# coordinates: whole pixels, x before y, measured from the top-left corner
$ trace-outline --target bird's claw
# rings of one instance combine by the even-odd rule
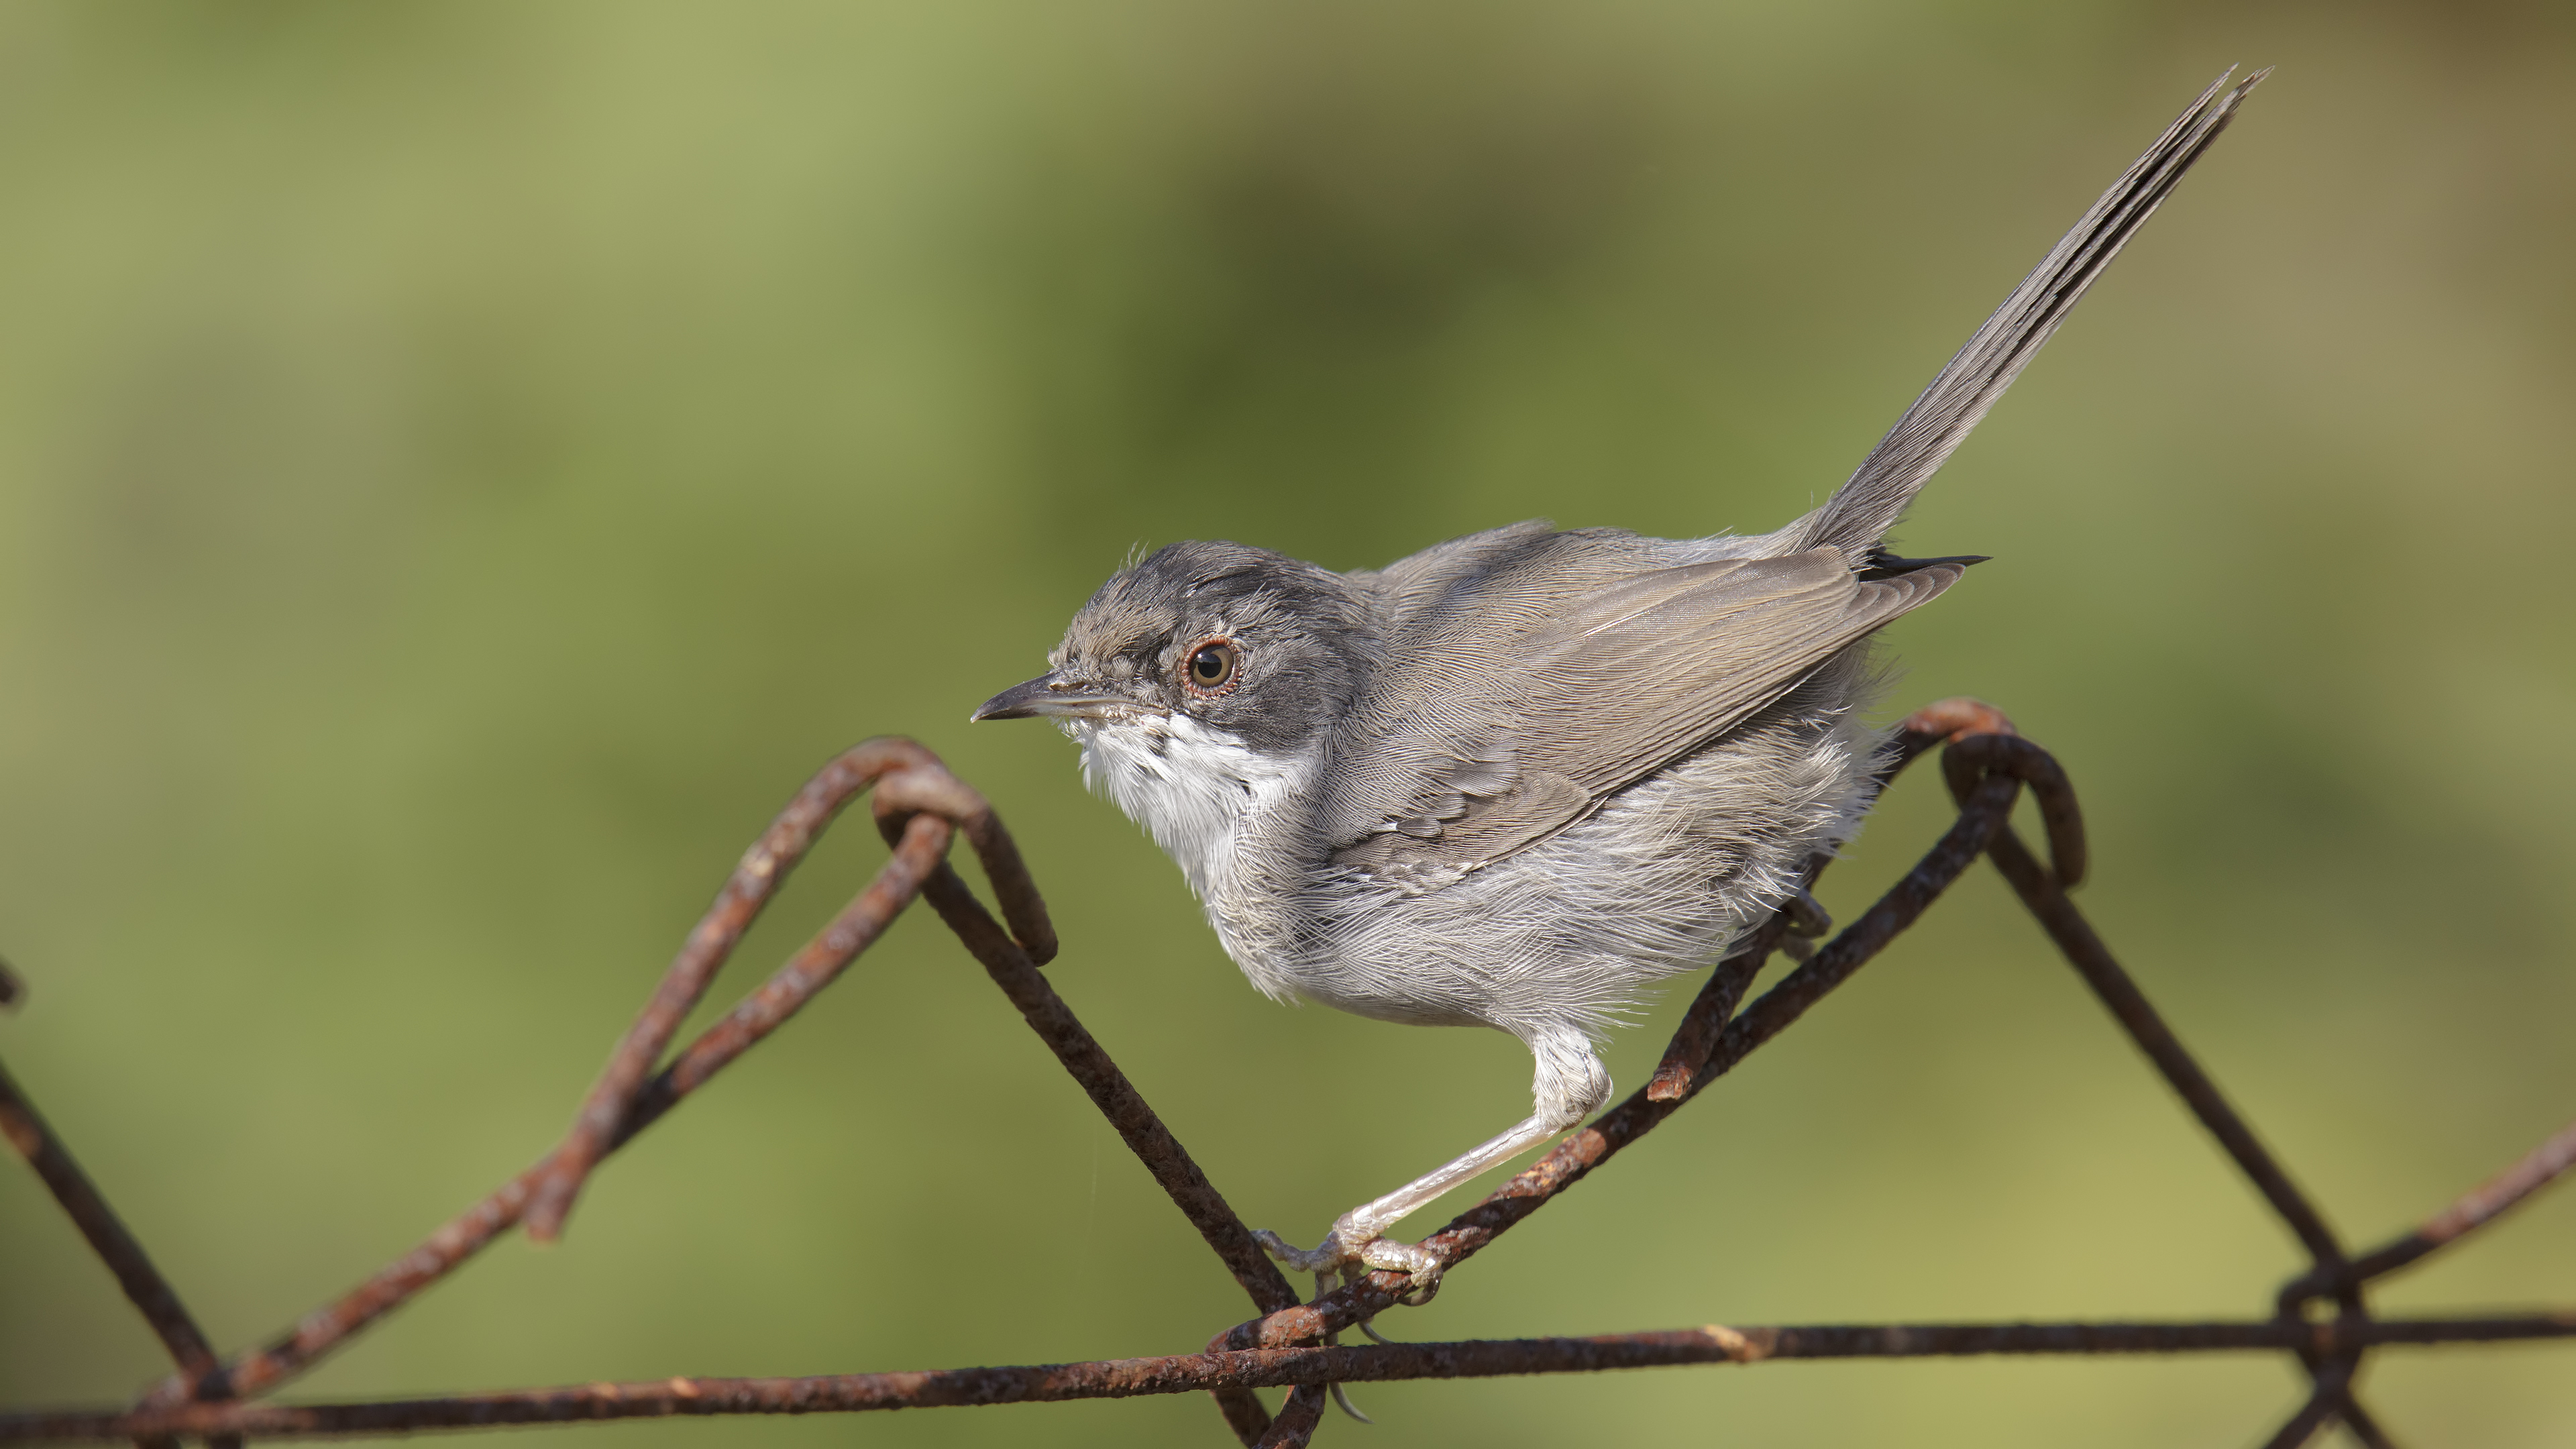
[[[1809,890],[1801,889],[1783,904],[1782,911],[1788,917],[1786,930],[1779,941],[1779,949],[1793,960],[1803,964],[1814,956],[1817,949],[1816,943],[1831,932],[1833,925],[1831,917]]]
[[[1254,1229],[1253,1236],[1262,1250],[1292,1272],[1313,1273],[1320,1278],[1337,1271],[1350,1258],[1330,1234],[1315,1250],[1296,1248],[1270,1230]]]
[[[1296,1248],[1269,1230],[1254,1230],[1254,1237],[1265,1252],[1291,1270],[1319,1275],[1336,1274],[1348,1281],[1364,1268],[1404,1272],[1410,1280],[1408,1290],[1399,1301],[1414,1307],[1430,1302],[1438,1290],[1445,1267],[1434,1254],[1419,1245],[1400,1242],[1367,1230],[1346,1214],[1314,1250]]]
[[[1358,1260],[1369,1268],[1404,1272],[1410,1277],[1408,1292],[1398,1300],[1409,1306],[1421,1306],[1431,1301],[1438,1291],[1444,1270],[1437,1257],[1417,1244],[1405,1243],[1380,1236],[1361,1244]]]

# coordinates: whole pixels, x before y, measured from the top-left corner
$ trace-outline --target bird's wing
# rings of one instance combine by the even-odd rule
[[[1955,583],[1964,566],[1943,563],[1882,580],[1862,581],[1838,550],[1818,549],[1781,557],[1721,560],[1636,572],[1568,599],[1506,573],[1478,591],[1483,628],[1436,627],[1403,631],[1345,727],[1320,807],[1335,861],[1413,888],[1430,888],[1535,843],[1590,814],[1605,798],[1699,748],[1776,699],[1831,655]]]

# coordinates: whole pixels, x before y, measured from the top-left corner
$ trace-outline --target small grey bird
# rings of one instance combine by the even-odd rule
[[[1384,1232],[1442,1194],[1578,1123],[1612,1091],[1594,1046],[1649,982],[1703,965],[1799,894],[1804,863],[1848,840],[1870,803],[1882,735],[1860,717],[1876,676],[1868,654],[1872,632],[1953,586],[1976,557],[1901,558],[1882,546],[1893,523],[2268,72],[2230,87],[2224,75],[2125,172],[1965,345],[1825,505],[1773,534],[1674,540],[1529,522],[1451,540],[1378,570],[1344,574],[1235,542],[1176,542],[1112,576],[1073,619],[1044,674],[986,701],[973,719],[1051,718],[1079,744],[1085,781],[1144,827],[1181,868],[1231,958],[1261,992],[1403,1023],[1493,1026],[1524,1041],[1536,1060],[1531,1116],[1444,1166],[1344,1214],[1311,1252],[1261,1233],[1265,1248],[1293,1268],[1322,1274],[1373,1266],[1412,1273],[1416,1300],[1438,1286],[1431,1255]]]

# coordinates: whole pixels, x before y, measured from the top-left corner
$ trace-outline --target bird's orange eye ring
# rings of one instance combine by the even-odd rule
[[[1182,681],[1191,694],[1204,698],[1214,698],[1229,692],[1240,679],[1240,649],[1229,639],[1217,637],[1201,641],[1183,655],[1179,668]]]

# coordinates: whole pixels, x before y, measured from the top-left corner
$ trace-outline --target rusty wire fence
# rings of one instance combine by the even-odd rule
[[[1371,1272],[1304,1303],[1222,1196],[1039,971],[1057,949],[1042,897],[991,806],[917,743],[879,738],[844,753],[807,784],[743,858],[614,1053],[562,1144],[373,1276],[261,1346],[223,1358],[18,1086],[0,1072],[0,1128],[48,1186],[166,1347],[177,1370],[129,1406],[0,1413],[0,1442],[129,1442],[148,1446],[610,1420],[988,1405],[1207,1391],[1243,1445],[1305,1445],[1317,1430],[1330,1385],[1800,1359],[2267,1351],[2295,1357],[2313,1383],[2308,1399],[2265,1443],[2294,1447],[2337,1423],[2373,1449],[2394,1442],[2356,1397],[2354,1377],[2375,1348],[2576,1337],[2576,1308],[2541,1314],[2390,1319],[2371,1314],[2367,1287],[2484,1225],[2576,1162],[2576,1122],[2409,1232],[2360,1253],[2350,1251],[2146,1000],[2067,896],[2085,872],[2081,815],[2062,769],[1990,707],[1954,699],[1919,712],[1902,725],[1882,781],[1937,746],[1959,816],[1923,859],[1868,910],[1747,1006],[1741,998],[1786,933],[1777,917],[1715,968],[1678,1028],[1651,1081],[1422,1242],[1451,1270],[1647,1133],[1845,981],[1918,918],[1980,855],[1991,859],[2070,964],[2303,1246],[2310,1266],[2278,1289],[2274,1317],[2240,1321],[1714,1326],[1591,1337],[1342,1346],[1338,1336],[1396,1303],[1406,1276]],[[372,1402],[283,1404],[260,1400],[448,1274],[515,1224],[541,1240],[557,1233],[590,1171],[805,1006],[918,897],[927,899],[1240,1283],[1259,1316],[1222,1331],[1200,1353],[1077,1363],[789,1378],[686,1378]],[[868,791],[893,857],[843,911],[758,989],[664,1064],[672,1038],[760,911],[841,808]],[[998,923],[944,859],[961,832],[984,868],[1002,915]],[[2043,864],[2007,822],[2024,788],[2037,798],[2050,858]],[[1253,1390],[1290,1390],[1275,1417]],[[0,965],[0,1005],[21,989]]]

